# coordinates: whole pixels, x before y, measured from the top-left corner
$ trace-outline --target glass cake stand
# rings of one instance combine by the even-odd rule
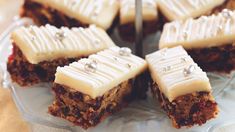
[[[218,74],[208,73],[213,89],[213,93],[220,108],[220,112],[217,118],[209,121],[204,125],[200,126],[196,126],[188,129],[184,128],[178,130],[178,129],[173,128],[170,121],[164,112],[160,108],[158,103],[153,100],[150,93],[148,93],[148,98],[144,100],[135,101],[118,113],[114,115],[109,117],[100,124],[94,128],[88,129],[88,132],[100,131],[105,132],[144,132],[153,132],[157,130],[164,132],[199,132],[203,131],[207,132],[214,132],[225,127],[230,125],[235,124],[235,113],[233,108],[235,108],[235,80],[233,74],[227,76]],[[54,98],[51,92],[50,88],[51,84],[41,84],[34,86],[25,88],[21,87],[16,84],[12,83],[9,77],[8,73],[6,69],[6,62],[8,57],[11,52],[11,46],[10,33],[16,28],[20,26],[29,25],[33,24],[31,20],[26,18],[15,21],[0,37],[0,73],[3,73],[2,83],[3,87],[11,89],[13,97],[18,109],[26,120],[33,123],[37,123],[51,127],[59,128],[74,131],[86,131],[78,127],[77,127],[70,123],[65,120],[55,117],[54,117],[47,113],[48,106],[52,104]],[[144,55],[149,53],[157,50],[157,44],[160,36],[160,32],[149,36],[143,40]],[[121,46],[128,46],[134,50],[134,44],[123,41],[118,35],[116,28],[111,36],[115,43]]]

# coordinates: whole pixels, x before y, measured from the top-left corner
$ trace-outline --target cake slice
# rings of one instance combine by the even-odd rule
[[[214,99],[212,95],[212,91],[210,83],[208,78],[206,74],[192,59],[183,48],[181,45],[176,47],[167,49],[167,48],[158,51],[146,56],[146,59],[149,66],[149,70],[152,78],[152,82],[151,89],[154,97],[159,101],[161,106],[166,113],[172,121],[174,127],[177,128],[186,127],[190,127],[197,124],[200,125],[204,124],[208,120],[216,117],[218,110],[217,104]]]
[[[44,25],[48,23],[54,25],[58,27],[64,26],[73,27],[86,27],[91,24],[94,24],[106,30],[110,28],[113,23],[115,18],[118,13],[119,7],[119,2],[116,0],[25,0],[25,2],[22,9],[22,16],[30,17],[39,25]]]
[[[121,37],[127,40],[133,40],[135,35],[135,0],[121,0],[120,3],[120,23],[119,30]],[[157,29],[158,11],[157,13],[157,4],[155,0],[142,0],[142,7],[143,27],[144,35],[146,35],[155,32]]]
[[[161,12],[168,21],[179,20],[184,20],[188,18],[196,18],[202,15],[204,15],[211,12],[213,9],[223,4],[226,0],[195,0],[197,1],[189,0],[158,0],[158,2],[159,8]]]
[[[115,45],[111,39],[104,30],[93,25],[88,28],[74,28],[70,29],[63,27],[59,29],[55,27],[50,25],[38,27],[37,26],[21,27],[13,31],[11,38],[13,43],[13,53],[9,58],[7,64],[7,69],[11,76],[12,80],[20,85],[24,86],[31,85],[41,82],[50,82],[54,81],[54,75],[56,71],[57,66],[63,66],[68,64],[81,58],[113,46]]]
[[[188,19],[185,21],[176,21],[169,23],[165,25],[160,39],[159,46],[160,49],[182,45],[192,57],[195,61],[203,70],[213,72],[218,72],[229,73],[235,69],[235,49],[234,45],[235,41],[235,12],[226,9],[217,15],[214,15],[206,17],[204,16],[197,19]]]
[[[128,48],[111,47],[111,48],[105,50],[97,53],[98,54],[91,55],[86,59],[80,59],[79,61],[72,63],[68,66],[62,67],[58,67],[55,75],[55,79],[54,84],[52,89],[55,94],[55,100],[49,108],[49,113],[55,116],[63,118],[73,123],[86,129],[95,126],[99,123],[109,115],[119,111],[122,107],[126,106],[131,99],[131,96],[135,89],[132,85],[132,81],[139,75],[145,71],[147,67],[146,61],[141,58],[131,54],[131,50]]]

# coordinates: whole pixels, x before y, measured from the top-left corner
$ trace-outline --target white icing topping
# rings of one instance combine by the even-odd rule
[[[183,48],[182,46],[172,48],[168,49],[163,49],[146,56],[146,58],[152,78],[157,84],[158,85],[161,92],[171,101],[182,95],[189,94],[194,92],[198,92],[203,91],[211,92],[211,88],[208,77],[207,77],[206,73],[202,71],[202,70],[192,59]]]
[[[119,47],[113,47],[100,52],[96,54],[92,55],[87,59],[82,59],[77,62],[72,63],[68,66],[62,67],[58,67],[55,76],[55,83],[67,86],[91,97],[94,98],[101,96],[106,92],[122,83],[123,82],[133,78],[144,71],[147,67],[146,61],[141,58],[131,54],[122,55],[118,52],[121,50]]]
[[[119,8],[119,2],[116,0],[32,0],[34,1],[41,4],[46,5],[61,12],[70,17],[78,20],[86,24],[96,24],[96,25],[101,27],[106,30],[111,26],[114,19],[118,12]]]
[[[167,19],[171,21],[176,20],[180,20],[190,18],[190,17],[195,18],[199,16],[203,15],[210,11],[214,8],[222,4],[226,0],[158,0],[159,9],[160,9]]]
[[[120,3],[120,22],[121,24],[132,23],[135,21],[135,0],[121,0]],[[155,0],[142,0],[143,5],[142,3],[143,11],[142,9],[143,16],[143,20],[146,21],[150,21],[157,20],[158,13],[157,12],[157,5]]]
[[[43,61],[49,61],[60,58],[75,58],[84,57],[115,45],[111,39],[104,30],[93,25],[88,28],[76,28],[68,29],[67,27],[63,27],[60,29],[50,25],[38,27],[37,26],[21,27],[15,30],[12,34],[12,38],[14,42],[20,49],[29,62],[33,64],[36,64]]]
[[[185,21],[176,21],[166,24],[165,25],[160,39],[159,46],[161,48],[169,47],[173,47],[178,45],[182,45],[183,47],[187,49],[198,48],[213,47],[222,45],[227,44],[232,44],[235,40],[235,11],[231,12],[233,11],[224,10],[223,12],[215,16],[215,15],[210,16],[206,17],[206,16],[201,17],[198,19],[188,19]]]

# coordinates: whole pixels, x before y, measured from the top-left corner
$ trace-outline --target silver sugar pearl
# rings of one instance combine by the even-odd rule
[[[160,51],[161,59],[161,60],[165,60],[167,54],[167,50],[169,49],[165,48]]]
[[[186,62],[187,61],[186,58],[181,58],[182,63],[183,62]]]
[[[131,49],[126,47],[122,47],[121,49],[120,47],[119,54],[119,55],[124,56],[130,56],[132,51],[131,50]]]
[[[95,39],[94,42],[94,44],[98,45],[102,42],[98,39]]]
[[[166,66],[168,67],[164,67],[163,70],[165,72],[170,71],[172,67],[173,66]]]
[[[184,67],[183,73],[186,77],[187,76],[191,74],[195,71],[196,68],[195,65],[190,65],[189,67],[185,68]]]
[[[167,52],[167,50],[169,49],[166,48],[162,49],[160,53],[162,56],[166,56]]]
[[[33,41],[37,40],[36,39],[36,37],[35,36],[31,36],[30,40]]]
[[[94,73],[97,69],[97,62],[93,61],[91,62],[87,62],[84,66],[85,71]]]
[[[131,68],[131,64],[128,63],[127,66],[129,68]]]
[[[33,26],[31,25],[30,24],[29,28],[28,28],[31,33],[33,32]]]
[[[206,16],[202,16],[201,18],[204,22],[207,18]]]
[[[66,36],[65,32],[61,31],[55,33],[55,38],[61,41],[66,37]]]
[[[13,17],[13,21],[18,21],[21,17],[17,15]]]
[[[96,62],[98,61],[94,59],[93,58],[91,62],[97,65],[98,63]]]
[[[232,12],[230,10],[226,9],[225,8],[222,12],[223,17],[227,18],[225,19],[230,19],[232,16]]]

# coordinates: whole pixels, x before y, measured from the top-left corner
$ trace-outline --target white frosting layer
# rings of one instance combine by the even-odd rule
[[[31,0],[36,2],[50,7],[64,13],[66,15],[70,17],[78,20],[86,24],[94,24],[101,27],[106,30],[111,26],[114,19],[118,12],[119,8],[119,2],[116,0]]]
[[[141,58],[131,54],[128,56],[121,56],[119,52],[120,48],[118,47],[114,47],[105,50],[93,55],[92,55],[87,59],[82,59],[67,66],[63,67],[58,67],[55,76],[55,83],[67,86],[91,97],[94,98],[101,96],[106,92],[122,83],[123,82],[133,78],[144,71],[147,67],[146,61]],[[96,62],[96,70],[92,72],[86,69],[86,63]]]
[[[70,29],[63,27],[60,29],[50,25],[38,27],[37,26],[21,27],[15,30],[12,34],[12,38],[14,42],[20,49],[29,62],[33,64],[36,64],[43,61],[49,61],[60,58],[77,58],[87,56],[107,48],[115,45],[111,39],[104,30],[93,25],[88,28],[74,28]]]
[[[210,92],[211,88],[208,77],[207,77],[206,73],[202,71],[202,69],[198,67],[198,66],[181,46],[180,46],[168,49],[163,49],[146,56],[146,58],[152,78],[157,84],[158,85],[161,92],[171,101],[182,95],[189,94],[195,92],[205,91]],[[189,69],[190,66],[194,66],[190,68]],[[191,72],[190,74],[190,70],[191,68]]]
[[[178,45],[182,45],[183,47],[187,49],[198,48],[202,48],[220,46],[226,44],[232,44],[235,40],[235,11],[229,11],[227,10],[217,15],[213,15],[208,17],[204,16],[199,18],[200,19],[188,19],[185,21],[176,21],[166,24],[165,24],[160,40],[159,47],[162,48],[169,47],[173,47]]]
[[[135,0],[121,0],[120,3],[120,23],[122,24],[133,23],[135,20]],[[143,11],[142,9],[143,16],[143,20],[146,21],[150,21],[157,20],[158,15],[157,10],[157,5],[155,0],[142,0],[143,5],[142,3]]]
[[[161,11],[167,19],[171,21],[176,20],[180,20],[190,18],[190,17],[195,18],[205,14],[210,11],[214,8],[222,4],[226,0],[158,0],[158,4]]]

